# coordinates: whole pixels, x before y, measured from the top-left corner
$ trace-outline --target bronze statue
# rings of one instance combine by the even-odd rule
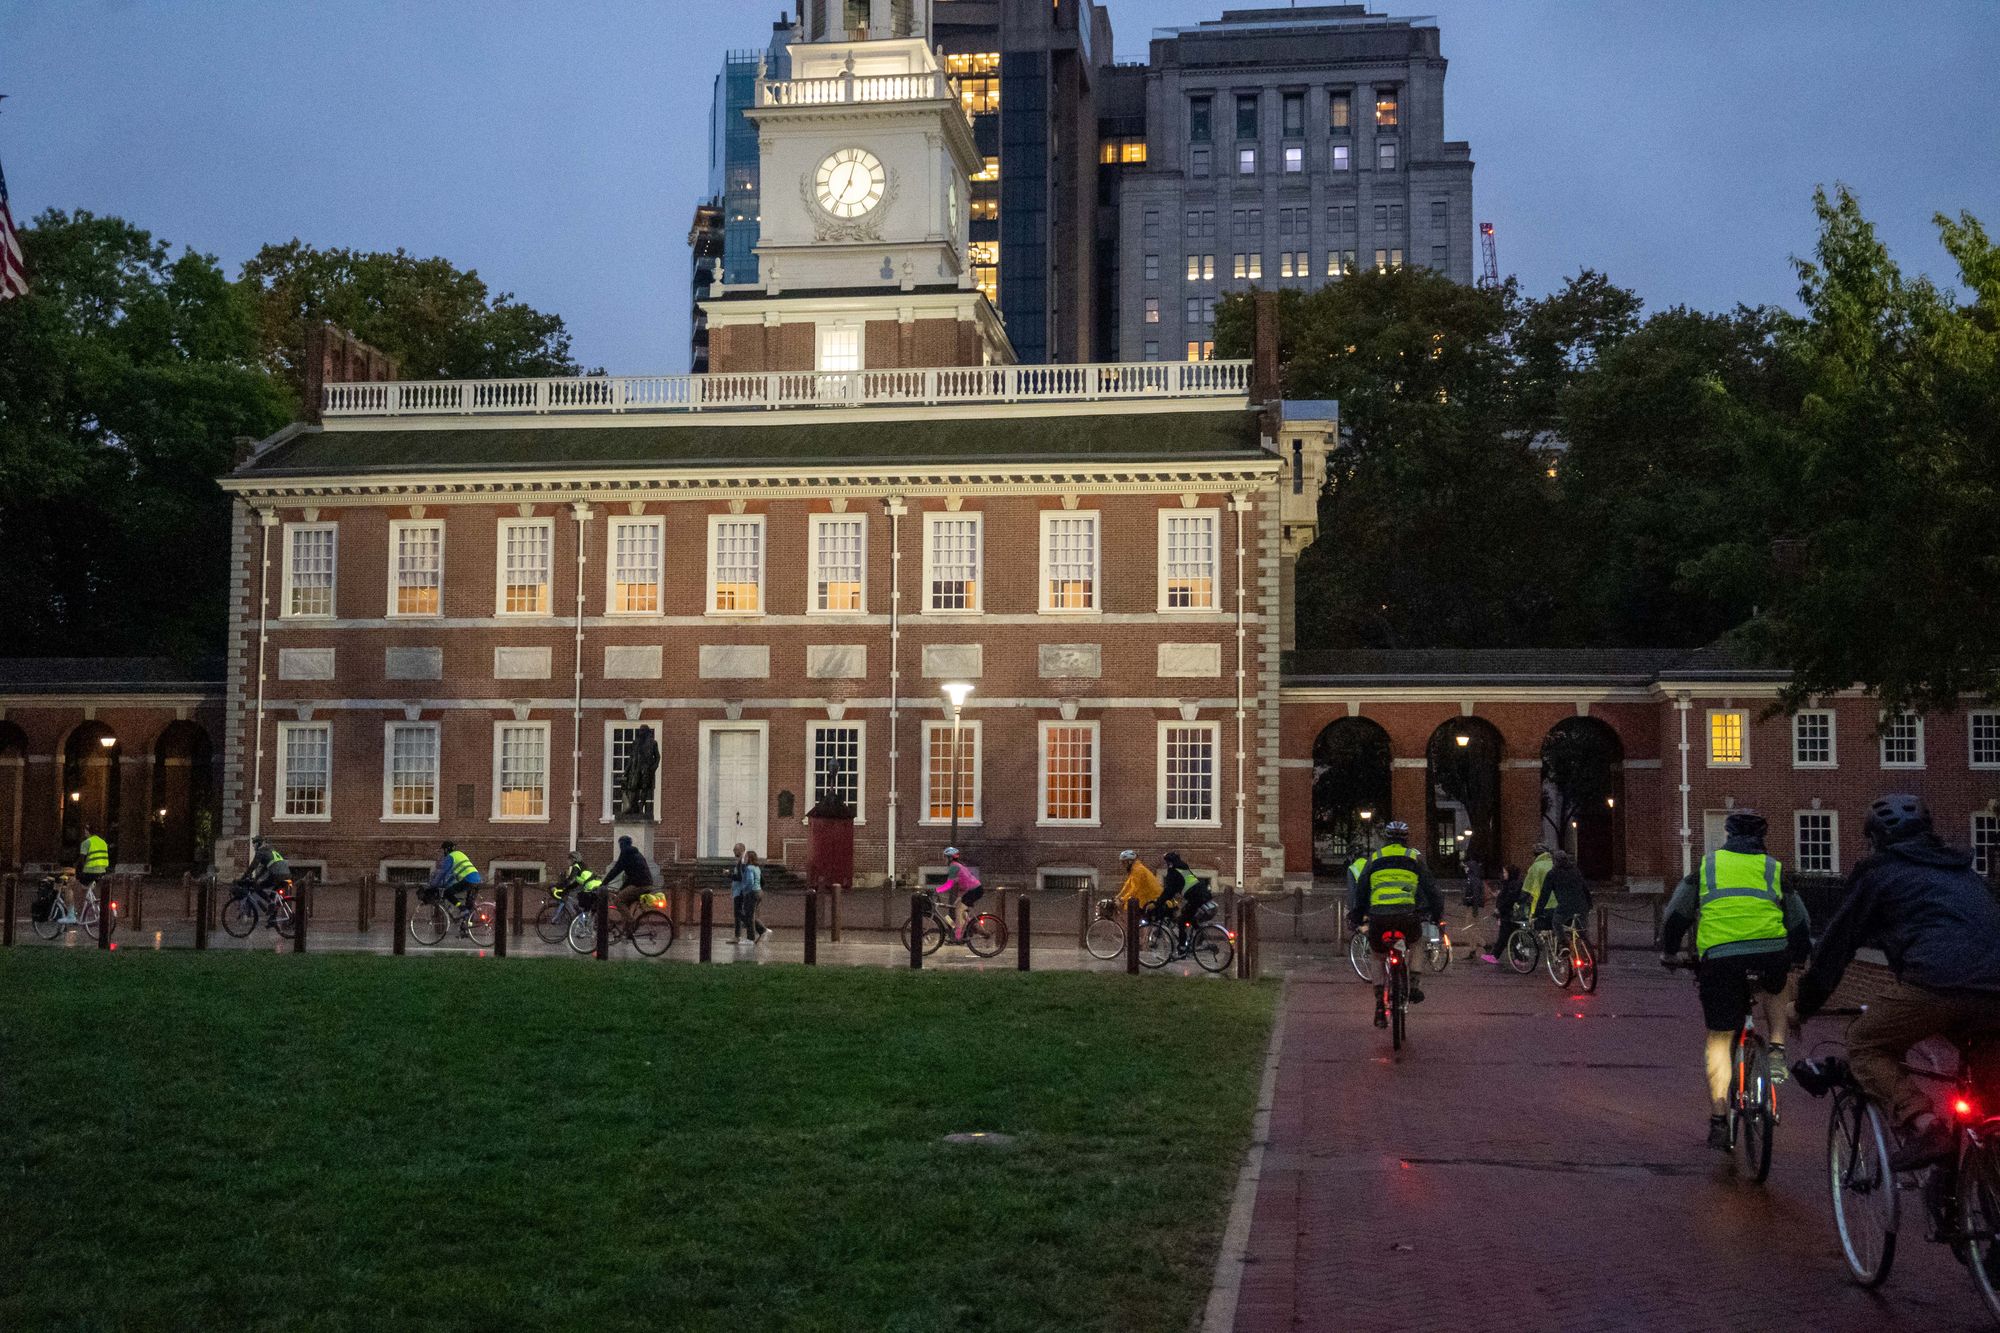
[[[618,819],[653,819],[652,798],[655,779],[660,762],[660,750],[650,725],[641,725],[631,744],[619,780],[614,809]]]

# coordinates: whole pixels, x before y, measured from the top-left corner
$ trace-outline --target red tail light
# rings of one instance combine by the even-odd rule
[[[1959,1096],[1954,1100],[1953,1107],[1955,1115],[1962,1120],[1972,1119],[1976,1112],[1975,1104],[1967,1097]]]

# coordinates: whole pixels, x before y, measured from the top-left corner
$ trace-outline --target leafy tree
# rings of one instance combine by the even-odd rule
[[[1613,767],[1621,758],[1614,732],[1587,719],[1573,719],[1553,726],[1542,745],[1542,812],[1547,826],[1560,841],[1571,820],[1590,812],[1599,811],[1614,794]]]
[[[306,328],[323,320],[346,330],[397,360],[400,378],[419,379],[570,375],[578,372],[563,319],[514,301],[510,292],[492,293],[476,271],[461,270],[443,258],[417,258],[399,249],[392,253],[316,248],[297,240],[265,247],[243,267],[242,279],[255,300],[259,335],[266,363],[298,391],[303,388],[302,359]]]

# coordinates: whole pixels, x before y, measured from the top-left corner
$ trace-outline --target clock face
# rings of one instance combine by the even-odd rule
[[[860,217],[876,207],[884,195],[887,181],[886,172],[879,159],[865,149],[845,147],[829,155],[818,166],[815,179],[817,200],[821,208],[834,217],[845,220]]]

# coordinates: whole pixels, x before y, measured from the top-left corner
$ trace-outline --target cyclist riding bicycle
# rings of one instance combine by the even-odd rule
[[[251,839],[253,855],[241,879],[247,887],[268,893],[292,877],[283,853],[259,834]]]
[[[1129,901],[1136,901],[1142,909],[1149,909],[1163,891],[1161,881],[1139,858],[1135,850],[1128,849],[1120,853],[1120,864],[1126,875],[1114,900],[1121,905]]]
[[[592,894],[602,889],[603,881],[585,865],[579,851],[571,850],[568,855],[568,868],[557,886],[558,897],[573,892],[583,895]]]
[[[78,851],[78,864],[75,880],[86,891],[110,870],[110,855],[107,842],[95,834],[89,824],[84,824],[81,830],[81,838]],[[81,910],[83,894],[78,894],[78,910]]]
[[[1399,820],[1385,825],[1385,845],[1374,853],[1358,877],[1350,898],[1349,929],[1359,928],[1366,919],[1370,948],[1378,960],[1386,959],[1390,946],[1386,937],[1391,933],[1401,934],[1407,943],[1414,943],[1422,922],[1441,923],[1445,904],[1426,867],[1404,843],[1410,832],[1407,824]],[[1374,1026],[1388,1026],[1384,984],[1379,981],[1375,986]],[[1425,995],[1412,973],[1409,987],[1411,1002],[1421,1002]]]
[[[462,913],[469,914],[476,889],[482,882],[480,873],[469,857],[456,849],[452,841],[441,842],[441,853],[428,884],[430,888],[443,890],[446,899]],[[461,934],[465,931],[465,925],[460,925]]]
[[[934,892],[941,897],[957,890],[962,891],[953,906],[954,939],[964,940],[966,921],[971,907],[983,896],[984,890],[976,871],[964,862],[959,848],[948,847],[945,851],[948,868],[945,878],[935,887]]]
[[[603,875],[602,888],[615,893],[614,902],[628,926],[632,923],[639,900],[655,888],[652,872],[643,853],[638,849],[629,835],[621,835],[618,840],[618,855]]]
[[[1764,850],[1768,822],[1754,810],[1736,810],[1726,817],[1724,847],[1706,854],[1698,868],[1683,879],[1666,907],[1661,937],[1662,965],[1673,966],[1690,924],[1696,925],[1697,981],[1706,1032],[1704,1060],[1710,1103],[1708,1146],[1726,1152],[1731,1149],[1728,1110],[1734,1072],[1734,1048],[1756,995],[1763,1013],[1769,1045],[1768,1075],[1772,1083],[1782,1083],[1788,1077],[1786,1004],[1792,966],[1805,958],[1810,948],[1810,920],[1800,896],[1784,888],[1781,864]]]
[[[1853,1074],[1868,1097],[1888,1113],[1900,1132],[1891,1161],[1896,1170],[1910,1170],[1946,1156],[1954,1145],[1949,1126],[1933,1112],[1931,1100],[1901,1065],[1910,1047],[1932,1036],[1986,1043],[1978,1054],[1979,1072],[1990,1076],[2000,1059],[2000,909],[1972,867],[1970,854],[1935,837],[1928,805],[1913,794],[1891,794],[1873,803],[1863,829],[1871,851],[1852,871],[1846,896],[1830,921],[1798,989],[1796,1017],[1808,1020],[1824,1006],[1859,947],[1880,947],[1897,979],[1897,987],[1875,1000],[1848,1030],[1848,1058]],[[1990,1077],[1981,1086],[2000,1091]]]
[[[1152,916],[1158,920],[1171,920],[1175,925],[1178,939],[1184,946],[1192,928],[1205,907],[1213,901],[1214,896],[1208,881],[1197,877],[1178,852],[1169,851],[1164,858],[1166,873],[1162,881],[1161,895],[1154,905]]]
[[[1566,928],[1573,922],[1581,925],[1592,904],[1590,891],[1573,857],[1566,851],[1558,849],[1551,852],[1552,864],[1542,884],[1540,909],[1532,917],[1536,929]]]

